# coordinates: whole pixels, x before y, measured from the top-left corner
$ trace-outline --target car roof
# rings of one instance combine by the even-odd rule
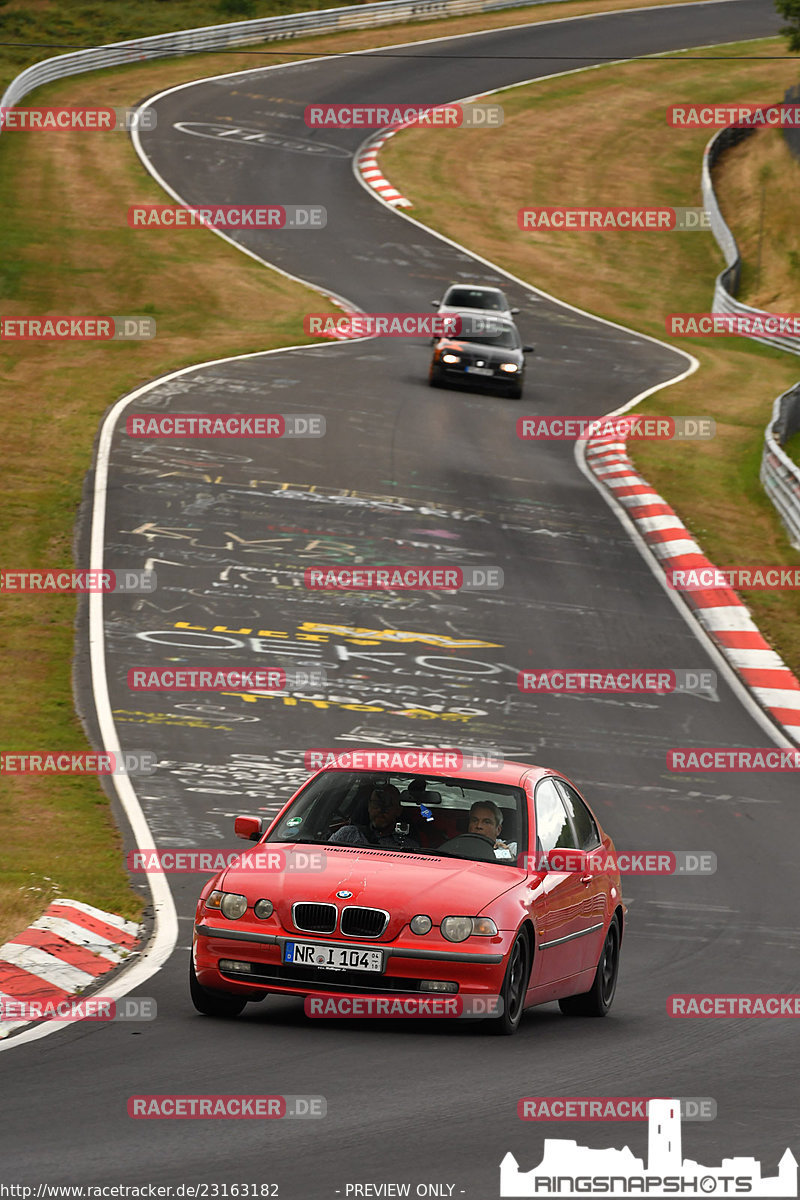
[[[459,282],[455,282],[448,285],[447,291],[457,288],[463,288],[466,290],[477,290],[502,294],[502,289],[496,286],[477,283]]]

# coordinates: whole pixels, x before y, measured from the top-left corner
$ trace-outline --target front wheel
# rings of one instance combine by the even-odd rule
[[[563,1014],[570,1016],[604,1017],[610,1008],[614,998],[619,968],[620,952],[620,930],[616,915],[612,920],[607,933],[592,986],[588,992],[558,1000],[559,1006]]]
[[[191,999],[195,1008],[205,1016],[231,1018],[237,1016],[241,1013],[247,1002],[246,998],[209,990],[198,983],[194,967],[193,960],[190,954],[190,966],[189,970]]]
[[[518,935],[511,949],[508,963],[500,995],[503,1005],[503,1013],[487,1021],[489,1032],[495,1035],[511,1035],[516,1032],[521,1020],[532,963],[530,941],[523,930]]]
[[[518,400],[522,398],[523,392],[522,385],[518,384],[509,388],[508,393],[509,398]]]

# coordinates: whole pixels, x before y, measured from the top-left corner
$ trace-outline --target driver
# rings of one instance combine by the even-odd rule
[[[367,846],[368,845],[391,849],[420,850],[420,843],[408,833],[398,833],[395,828],[402,818],[401,798],[398,788],[391,784],[377,785],[370,794],[368,805],[368,825],[351,824],[343,826],[332,834],[329,839],[330,843]]]
[[[517,854],[517,842],[503,842],[499,836],[501,831],[503,818],[501,810],[493,801],[476,801],[470,808],[469,816],[468,833],[473,834],[480,834],[488,838],[492,841],[496,858],[504,860],[516,860]]]

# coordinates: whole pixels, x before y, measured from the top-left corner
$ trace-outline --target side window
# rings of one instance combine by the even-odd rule
[[[545,853],[556,848],[576,848],[573,832],[560,794],[552,778],[546,778],[537,785],[535,793],[535,806],[538,847]]]
[[[584,850],[591,850],[600,845],[600,838],[597,826],[585,803],[575,789],[562,780],[558,780],[558,785],[562,793],[575,830],[577,842],[577,848]]]

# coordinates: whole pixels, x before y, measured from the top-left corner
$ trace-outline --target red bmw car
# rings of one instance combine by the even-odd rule
[[[208,1016],[233,1016],[272,993],[306,996],[424,996],[500,997],[497,1014],[484,1022],[493,1032],[514,1034],[526,1007],[557,1000],[565,1015],[604,1016],[615,995],[625,915],[613,844],[572,782],[556,771],[509,761],[490,770],[466,765],[438,774],[351,765],[379,761],[379,751],[345,751],[312,775],[263,832],[260,817],[237,817],[236,833],[259,844],[207,882],[197,905],[190,970],[191,997],[196,1008]]]

